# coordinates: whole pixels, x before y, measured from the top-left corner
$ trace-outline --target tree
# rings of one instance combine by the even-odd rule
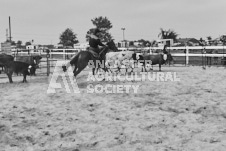
[[[18,48],[21,48],[22,45],[22,41],[18,40],[16,44]]]
[[[26,41],[25,46],[31,45],[31,42],[27,42]]]
[[[95,28],[99,28],[101,30],[101,34],[100,37],[101,41],[106,42],[111,41],[109,40],[113,40],[112,37],[112,36],[109,32],[109,30],[113,27],[112,24],[107,17],[103,17],[102,16],[95,18],[91,20],[93,24],[96,27],[91,29],[87,32],[86,38],[88,42],[89,35],[88,37],[88,35],[93,33]]]
[[[151,41],[151,45],[149,46],[156,47],[158,46],[158,44],[156,40],[152,40],[154,41]]]
[[[177,38],[178,34],[174,31],[170,29],[168,30],[164,30],[161,28],[160,27],[160,32],[158,36],[159,37],[162,39],[174,39],[172,40],[177,41]]]
[[[200,38],[199,43],[200,46],[205,46],[206,45],[204,40],[202,39],[204,38]]]
[[[207,39],[210,46],[212,43],[212,37],[211,36],[207,36]]]
[[[147,47],[150,46],[151,46],[151,42],[147,40],[141,39],[137,41],[143,44],[143,46]]]
[[[10,42],[12,46],[17,44],[15,43],[16,42],[11,40],[11,43],[9,39],[7,39],[6,42]]]
[[[16,42],[15,41],[11,41],[11,45],[15,46],[16,44]]]
[[[72,29],[68,28],[63,32],[62,31],[62,35],[61,33],[59,40],[60,38],[60,40],[59,44],[63,44],[64,47],[70,46],[74,47],[72,46],[80,41],[77,40],[77,35],[73,33],[75,32],[72,31]]]
[[[212,37],[211,36],[207,36],[207,40],[210,40],[208,41],[212,40]]]
[[[54,45],[50,44],[48,45],[44,45],[49,49],[53,49],[54,47]]]
[[[226,43],[226,35],[222,35],[221,37],[220,35],[220,40],[223,44],[224,46]]]

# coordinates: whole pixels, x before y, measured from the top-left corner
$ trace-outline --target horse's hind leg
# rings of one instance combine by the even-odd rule
[[[142,65],[141,72],[143,72],[144,66],[145,65]]]
[[[81,65],[77,65],[76,68],[78,70],[74,70],[74,72],[73,72],[75,77],[88,65],[86,64],[87,65],[83,64]]]
[[[93,75],[95,75],[95,69],[96,71],[96,75],[98,72],[99,68],[92,68]]]
[[[73,71],[74,75],[77,69],[77,67],[75,67]]]
[[[74,76],[76,77],[83,69],[82,68],[78,68],[78,70],[74,71]]]

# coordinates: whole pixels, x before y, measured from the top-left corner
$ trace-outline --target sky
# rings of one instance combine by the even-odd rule
[[[11,19],[11,24],[12,40],[16,41],[20,40],[24,43],[33,40],[37,44],[52,44],[56,45],[59,41],[60,34],[67,28],[71,28],[77,36],[77,40],[81,43],[86,42],[85,39],[86,34],[89,29],[94,27],[91,21],[93,19],[101,16],[109,19],[113,26],[109,31],[115,40],[117,42],[123,39],[123,32],[120,28],[125,28],[125,40],[136,40],[143,39],[151,41],[159,39],[160,28],[173,30],[178,34],[180,38],[205,38],[210,35],[213,38],[217,38],[221,35],[226,34],[226,0],[0,0],[0,42],[4,42],[6,39],[6,31],[9,27],[9,15]]]

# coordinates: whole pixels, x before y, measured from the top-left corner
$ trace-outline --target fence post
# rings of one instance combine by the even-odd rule
[[[28,47],[28,55],[30,55],[30,49]]]
[[[222,58],[223,62],[223,65],[226,65],[226,58],[224,54],[225,54],[224,51],[224,42],[223,45],[223,58],[222,56],[223,60]]]
[[[49,57],[50,57],[49,53],[49,49],[47,49],[47,51],[45,52],[47,52],[46,56],[47,60],[47,76],[49,76],[50,69],[49,62]]]
[[[186,67],[189,63],[189,49],[186,45],[185,49],[186,47],[185,57],[186,55]]]
[[[50,49],[50,58],[52,58],[52,49]]]
[[[64,61],[66,57],[65,53],[65,49],[63,49],[63,57]]]

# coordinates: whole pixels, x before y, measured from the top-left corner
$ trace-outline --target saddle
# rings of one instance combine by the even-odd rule
[[[100,59],[100,55],[96,52],[94,51],[95,49],[91,47],[88,48],[88,52],[90,52],[93,57],[98,59],[99,57]]]

